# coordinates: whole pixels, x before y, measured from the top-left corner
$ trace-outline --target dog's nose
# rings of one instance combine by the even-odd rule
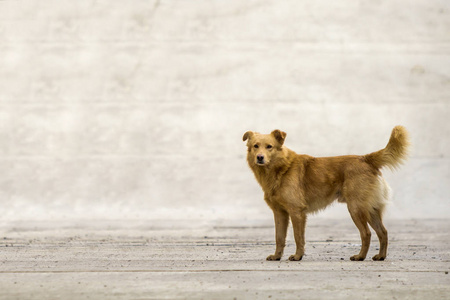
[[[264,156],[262,154],[258,154],[257,157],[257,161],[259,162],[263,162],[264,160]]]

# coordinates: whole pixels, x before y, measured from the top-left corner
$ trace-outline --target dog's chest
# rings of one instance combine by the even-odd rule
[[[280,174],[278,177],[263,177],[258,180],[264,192],[265,196],[266,202],[282,204],[289,198],[296,196],[293,194],[299,194],[294,190],[296,190],[295,185],[289,183],[293,183],[284,176]]]
[[[255,172],[255,176],[258,182],[266,195],[273,196],[277,193],[279,192],[282,183],[282,179],[281,175],[262,172]]]

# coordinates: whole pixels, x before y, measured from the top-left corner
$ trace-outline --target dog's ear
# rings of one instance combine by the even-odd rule
[[[247,131],[243,136],[243,141],[247,141],[246,140],[251,138],[254,134],[255,133],[251,131]]]
[[[271,133],[280,144],[281,145],[283,145],[285,139],[287,134],[284,132],[277,129],[271,132]]]

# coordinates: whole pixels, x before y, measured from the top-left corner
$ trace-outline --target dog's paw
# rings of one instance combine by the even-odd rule
[[[279,255],[270,255],[265,259],[268,261],[279,261],[281,258],[281,256]]]
[[[385,260],[385,256],[382,256],[378,254],[372,257],[374,258],[371,258],[375,261],[383,261]]]
[[[362,261],[366,258],[359,255],[355,255],[349,258],[351,259],[349,260],[354,261]]]
[[[289,258],[290,261],[298,261],[302,260],[302,257],[304,256],[300,255],[291,255]]]

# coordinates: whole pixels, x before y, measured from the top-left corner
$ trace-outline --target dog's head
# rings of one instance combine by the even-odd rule
[[[275,160],[282,155],[281,151],[286,137],[286,133],[282,131],[278,130],[274,130],[269,134],[260,134],[255,132],[249,131],[246,132],[243,137],[243,141],[247,141],[248,152],[247,157],[248,162],[252,165],[263,166],[269,166],[271,162]]]

